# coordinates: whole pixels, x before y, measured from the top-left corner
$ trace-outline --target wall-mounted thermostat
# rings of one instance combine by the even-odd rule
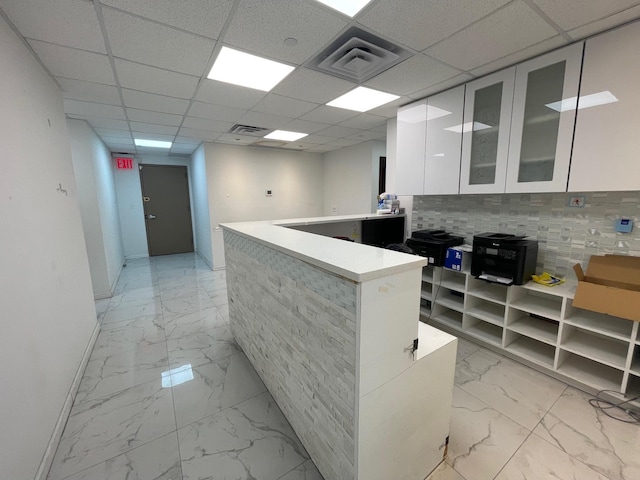
[[[271,189],[267,189],[266,191],[265,189],[265,195],[268,197],[272,196],[273,194]]]

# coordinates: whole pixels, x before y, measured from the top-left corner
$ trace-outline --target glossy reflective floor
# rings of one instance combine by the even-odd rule
[[[95,303],[102,326],[48,477],[52,480],[197,480],[322,480],[309,456],[229,332],[225,272],[212,272],[197,256],[186,254],[128,261],[122,272],[113,298]],[[584,393],[469,342],[459,340],[449,458],[428,479],[433,480],[502,480],[525,479],[636,480],[640,478],[640,428],[611,420],[591,408]]]

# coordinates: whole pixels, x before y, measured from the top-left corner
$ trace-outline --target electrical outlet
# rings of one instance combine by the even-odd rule
[[[265,194],[268,198],[269,197],[273,196],[273,193],[271,189],[267,189],[265,190]]]
[[[570,207],[576,207],[581,208],[585,206],[585,196],[572,196],[569,198],[568,205]]]
[[[333,215],[337,215],[338,213],[338,206],[336,205],[331,205],[331,214]]]

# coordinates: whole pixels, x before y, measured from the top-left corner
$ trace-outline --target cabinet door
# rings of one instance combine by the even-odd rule
[[[464,123],[458,126],[463,135],[461,172],[460,177],[460,193],[504,193],[509,143],[515,71],[515,66],[466,84],[464,115]]]
[[[583,47],[583,43],[578,43],[516,66],[516,77],[507,173],[506,192],[566,192],[575,120],[575,105],[579,84]]]
[[[601,191],[640,190],[640,164],[637,157],[640,147],[640,125],[638,113],[640,102],[640,89],[636,83],[640,75],[640,23],[634,23],[621,28],[587,40],[586,45],[573,151],[569,181],[569,191]]]
[[[397,144],[396,189],[395,193],[402,195],[423,195],[424,184],[426,124],[427,120],[427,99],[399,108],[397,118]]]
[[[424,188],[424,194],[458,194],[459,190],[462,137],[462,130],[458,127],[462,124],[464,100],[464,85],[427,98],[427,105],[426,142]]]

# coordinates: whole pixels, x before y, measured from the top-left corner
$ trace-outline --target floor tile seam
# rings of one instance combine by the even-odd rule
[[[287,475],[292,472],[296,469],[301,466],[308,461],[313,461],[311,458],[303,460],[300,464],[299,464],[295,466],[291,469],[275,479],[276,480],[280,480]],[[317,470],[317,467],[314,462],[314,466],[315,466]]]
[[[64,477],[57,478],[56,480],[66,480],[74,476],[82,473],[101,464],[112,460],[122,455],[125,455],[131,452],[169,435],[175,434],[177,438],[177,429],[172,431],[168,432],[134,447],[122,452],[120,452],[113,456],[91,465],[83,469],[70,474]],[[48,476],[46,480],[50,480]]]
[[[515,456],[523,446],[524,444],[530,437],[533,433],[533,431],[530,431],[526,437],[520,444],[518,447],[512,454],[504,463],[500,469],[493,478],[493,480],[495,480],[509,463]]]
[[[176,338],[171,338],[167,337],[167,341],[171,340],[175,341],[192,335],[196,335],[196,334],[209,332],[223,328],[227,328],[230,329],[228,324],[224,324],[220,325],[211,327],[206,327],[196,332],[186,334]],[[235,343],[235,338],[233,338],[233,339]]]
[[[173,382],[170,375],[170,389],[175,428],[177,451],[179,460],[180,468],[180,474],[183,478],[182,465],[182,460],[180,448],[180,443],[178,431],[177,413]],[[172,366],[168,345],[168,341],[165,337],[165,343],[167,354],[169,372],[172,368]]]
[[[188,427],[214,416],[219,415],[228,410],[238,406],[268,392],[270,396],[271,395],[265,385],[264,390],[241,401],[212,413],[205,416],[197,420],[192,421],[182,426],[178,427],[178,432]],[[283,412],[282,416],[286,419]],[[178,434],[178,442],[180,436]],[[281,408],[278,406],[279,410]]]

